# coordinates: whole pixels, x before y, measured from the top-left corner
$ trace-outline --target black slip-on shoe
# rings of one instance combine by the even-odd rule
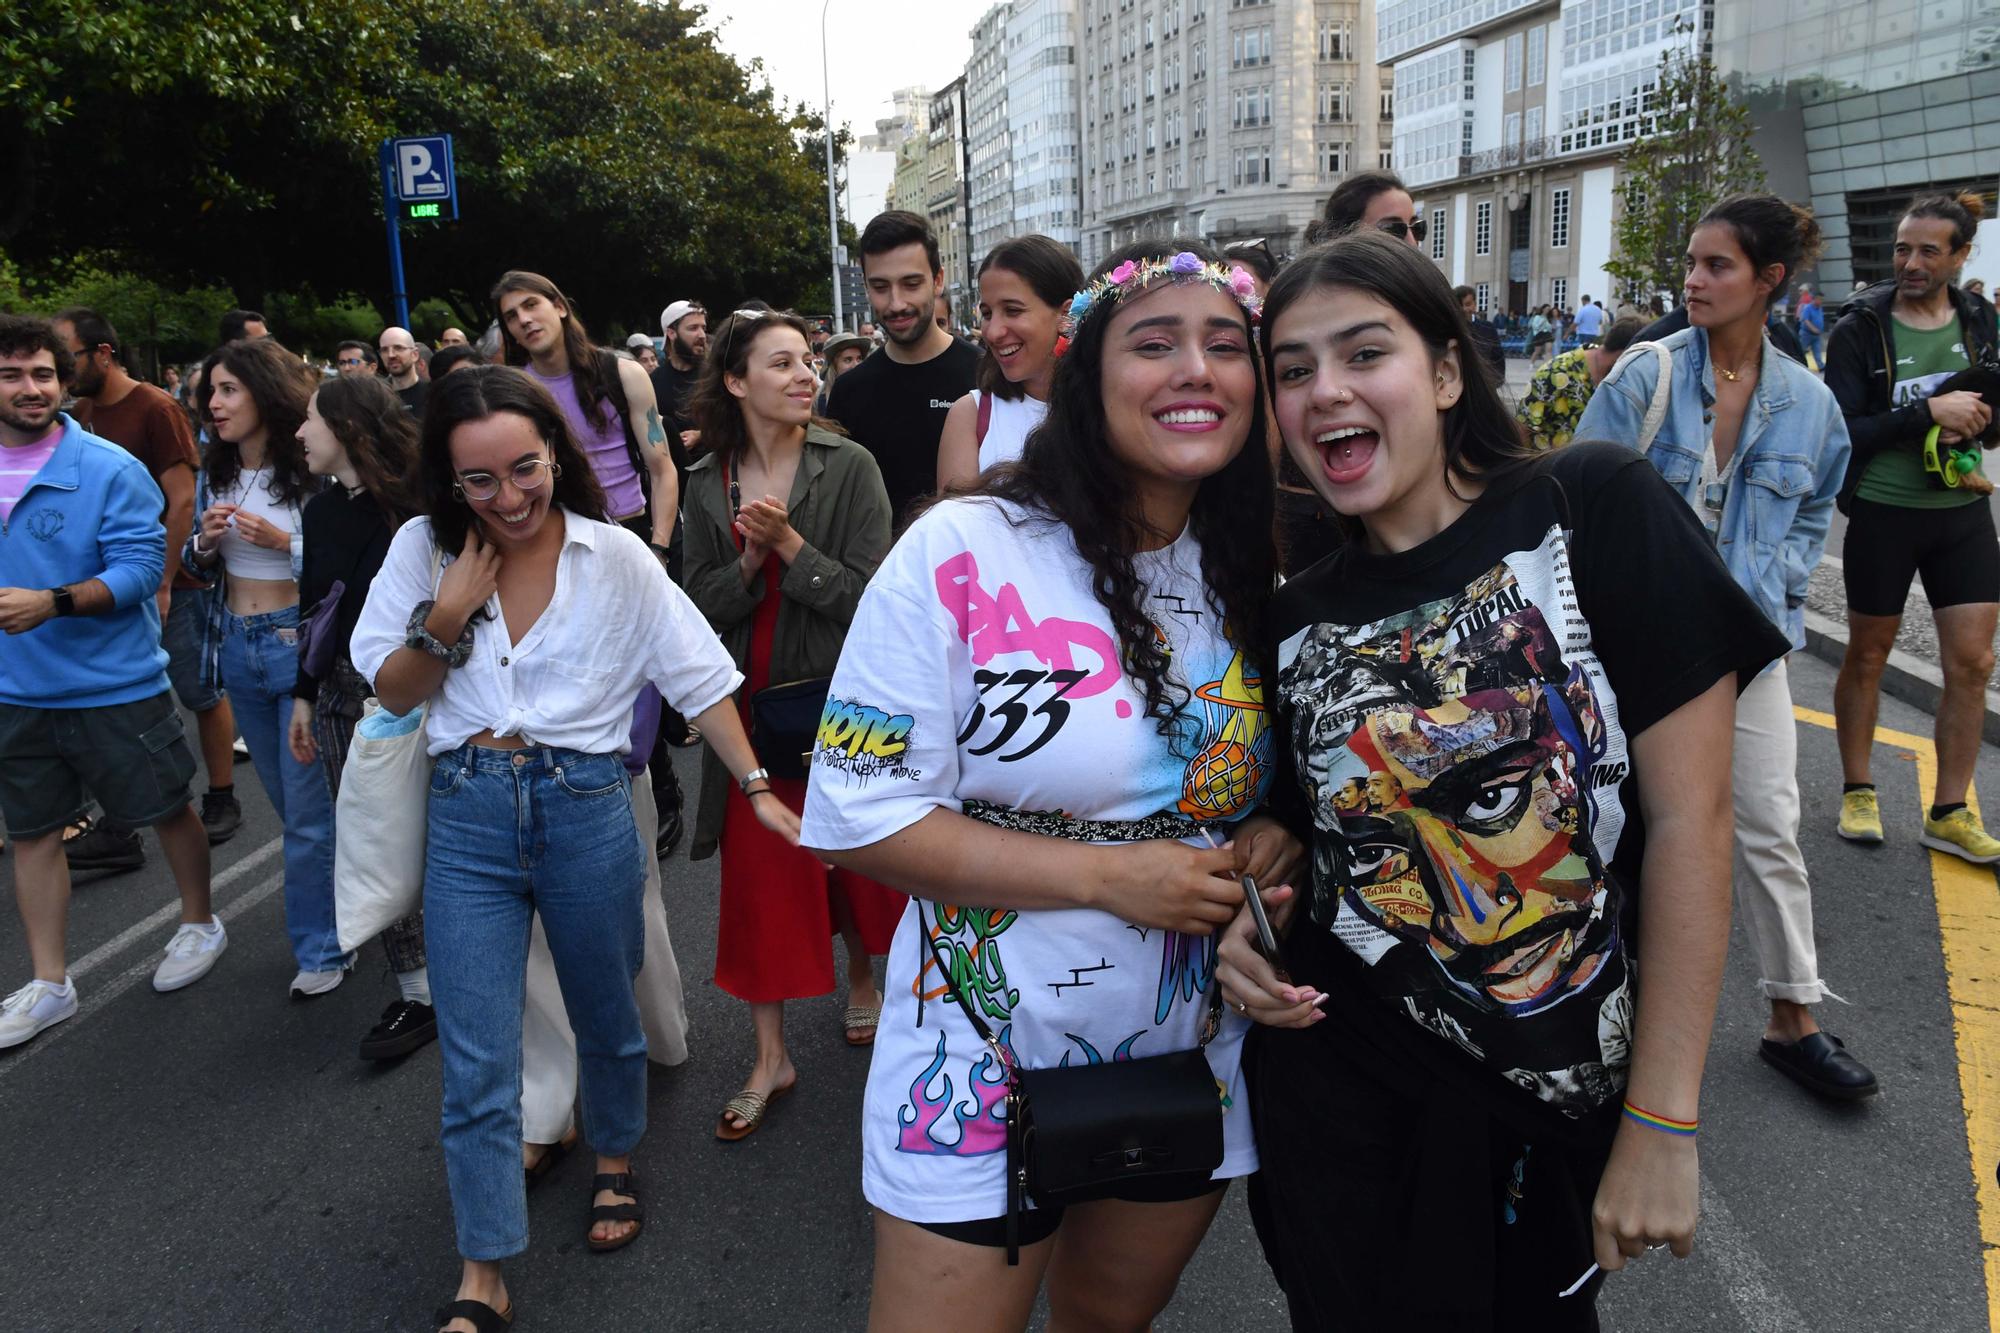
[[[377,1061],[400,1058],[435,1040],[437,1033],[435,1012],[432,1006],[398,998],[388,1005],[378,1022],[361,1041],[358,1054],[363,1060]]]
[[[1859,1101],[1876,1095],[1880,1089],[1878,1080],[1871,1070],[1846,1051],[1840,1039],[1827,1032],[1816,1032],[1794,1042],[1778,1042],[1767,1038],[1760,1041],[1760,1053],[1763,1059],[1788,1077],[1819,1096],[1837,1101]]]

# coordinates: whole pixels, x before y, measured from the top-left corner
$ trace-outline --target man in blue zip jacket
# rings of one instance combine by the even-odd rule
[[[169,690],[155,593],[166,567],[162,493],[139,460],[110,442],[89,434],[58,409],[75,367],[66,343],[47,321],[0,314],[0,585],[0,625],[0,817],[15,845],[15,891],[35,975],[0,1003],[0,1049],[21,1044],[78,1012],[78,993],[65,968],[66,926],[70,883],[61,834],[95,796],[108,817],[126,827],[154,826],[180,892],[183,917],[153,978],[157,991],[177,990],[207,974],[227,944],[222,925],[211,914],[208,836],[188,797],[195,764]]]

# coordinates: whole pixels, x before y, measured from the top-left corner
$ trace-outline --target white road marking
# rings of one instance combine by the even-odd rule
[[[1723,1291],[1749,1333],[1813,1333],[1810,1326],[1786,1297],[1772,1271],[1755,1251],[1751,1237],[1738,1225],[1720,1195],[1704,1175],[1700,1184],[1701,1219],[1696,1234],[1696,1255],[1716,1267]]]
[[[81,978],[141,939],[163,929],[170,923],[179,919],[181,908],[178,898],[75,962],[68,968],[72,982]],[[282,835],[273,838],[212,878],[211,897],[267,860],[282,848]]]
[[[16,1074],[29,1062],[78,1029],[140,981],[149,980],[157,965],[155,957],[147,956],[133,964],[106,985],[83,992],[78,1013],[0,1059],[0,1083]],[[283,874],[281,870],[270,875],[215,914],[226,925],[259,905],[283,886]],[[170,1002],[184,1002],[181,996],[215,984],[206,977],[182,991],[161,998]],[[219,969],[227,966],[227,950],[217,963]],[[171,910],[177,916],[179,908],[176,904]],[[218,886],[224,876],[217,876]]]

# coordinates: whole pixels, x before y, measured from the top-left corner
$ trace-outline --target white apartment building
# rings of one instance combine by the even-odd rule
[[[1191,235],[1225,244],[1262,237],[1276,254],[1295,252],[1328,193],[1351,171],[1386,166],[1391,152],[1389,78],[1376,62],[1374,0],[1080,0],[1082,163],[1082,257],[1086,269],[1119,245],[1146,235]]]
[[[1672,45],[1700,43],[1751,110],[1753,137],[1773,192],[1812,206],[1827,239],[1826,252],[1813,279],[1837,297],[1854,281],[1884,278],[1895,219],[1914,193],[1971,187],[1992,198],[2000,166],[2000,31],[1995,0],[1379,0],[1377,51],[1396,87],[1394,162],[1429,217],[1428,251],[1454,283],[1473,285],[1483,308],[1521,311],[1547,302],[1572,307],[1584,296],[1621,297],[1603,268],[1612,255],[1619,156],[1641,132],[1662,57]],[[2000,256],[2000,224],[1982,225],[1981,245]],[[1977,249],[1967,275],[1988,273]]]
[[[1004,0],[987,12],[973,29],[974,54],[966,70],[972,267],[1007,237],[1040,233],[1078,249],[1081,235],[1080,154],[1078,122],[1077,28],[1079,0]]]

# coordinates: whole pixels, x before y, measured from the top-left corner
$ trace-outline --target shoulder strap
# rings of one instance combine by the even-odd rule
[[[993,396],[990,392],[977,391],[976,443],[982,446],[990,427],[993,410]]]
[[[650,505],[650,474],[644,463],[637,441],[636,427],[632,417],[628,396],[622,382],[620,359],[613,353],[600,348],[595,349],[601,376],[604,380],[606,398],[618,413],[625,438],[629,459],[642,489],[646,502]]]
[[[1621,373],[1627,365],[1642,355],[1651,354],[1657,362],[1658,372],[1655,386],[1641,425],[1640,435],[1633,447],[1642,454],[1648,450],[1662,426],[1671,402],[1672,354],[1662,343],[1649,341],[1634,344],[1628,348],[1604,379],[1607,384]]]

